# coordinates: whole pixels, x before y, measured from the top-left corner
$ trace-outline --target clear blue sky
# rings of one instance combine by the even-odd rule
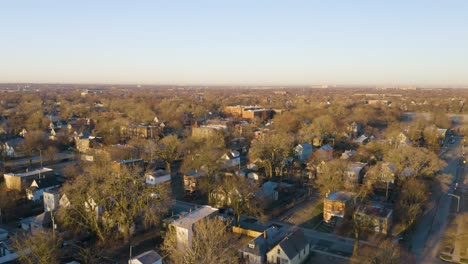
[[[468,1],[434,0],[393,0],[389,1],[371,0],[367,1],[353,0],[292,1],[222,0],[205,1],[201,0],[133,1],[102,0],[84,1],[13,0],[3,1],[0,6],[0,82],[46,82],[192,84],[375,84],[420,85],[468,85]]]

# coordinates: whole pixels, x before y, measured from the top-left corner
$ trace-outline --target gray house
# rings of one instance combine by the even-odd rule
[[[261,235],[253,239],[246,245],[239,250],[241,257],[246,263],[253,264],[261,264],[266,262],[266,255],[269,250],[273,247],[284,237],[280,231],[276,227],[272,226],[264,231]]]

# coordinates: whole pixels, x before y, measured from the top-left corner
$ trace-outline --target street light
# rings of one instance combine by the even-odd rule
[[[452,194],[448,193],[449,196],[453,196],[453,197],[457,198],[457,212],[461,211],[460,210],[459,208],[460,202],[460,196],[459,196]]]

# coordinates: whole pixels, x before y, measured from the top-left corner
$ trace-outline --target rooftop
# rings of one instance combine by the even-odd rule
[[[172,223],[173,226],[181,227],[187,229],[191,228],[193,224],[194,224],[198,221],[219,211],[217,210],[219,209],[208,206],[203,206],[199,208],[198,208],[182,218],[181,218],[177,220]]]
[[[373,204],[364,205],[360,205],[357,210],[356,212],[359,214],[364,214],[370,216],[376,216],[382,218],[386,218],[390,217],[393,211],[390,207],[380,203],[371,203]]]
[[[26,177],[42,173],[45,173],[53,171],[53,169],[47,168],[44,167],[44,168],[37,169],[35,170],[22,173],[8,173],[4,175],[6,176],[25,177]]]
[[[296,229],[293,233],[286,236],[278,245],[282,248],[284,252],[288,257],[290,259],[292,259],[298,255],[302,249],[304,249],[307,245],[309,243],[302,230],[300,229]]]
[[[354,194],[350,192],[340,191],[333,191],[335,192],[331,192],[326,198],[327,200],[344,201],[348,201]]]
[[[141,159],[129,159],[127,160],[118,160],[117,163],[120,164],[126,164],[130,163],[139,162],[143,160]]]
[[[133,258],[132,259],[130,263],[134,263],[151,264],[157,261],[162,259],[162,258],[157,252],[153,250],[149,250]],[[135,260],[139,262],[134,262]]]

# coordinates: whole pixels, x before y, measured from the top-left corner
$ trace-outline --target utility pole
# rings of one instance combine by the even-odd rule
[[[130,247],[129,252],[130,250],[129,255],[129,260],[133,259],[132,258],[132,247],[133,247],[130,243]]]
[[[39,150],[40,156],[40,163],[42,169],[43,167],[42,152],[43,151],[39,148],[37,148],[38,152]]]
[[[53,240],[55,240],[55,230],[56,226],[55,225],[55,221],[53,213],[53,210],[50,211],[51,215],[52,227],[52,232]]]

